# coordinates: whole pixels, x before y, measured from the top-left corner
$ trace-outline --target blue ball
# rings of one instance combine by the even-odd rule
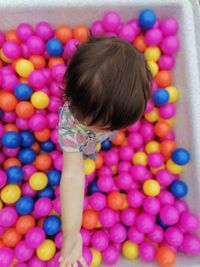
[[[110,150],[111,146],[111,141],[108,139],[104,140],[101,144],[101,149],[105,151],[106,151]]]
[[[4,133],[2,137],[2,144],[7,148],[16,148],[20,146],[21,144],[21,136],[18,132],[10,131],[5,133]]]
[[[175,150],[174,151],[172,154],[172,159],[175,163],[179,165],[183,165],[187,164],[190,160],[190,155],[188,151],[186,149],[182,148],[179,148]]]
[[[51,215],[47,217],[46,217],[43,224],[43,228],[46,234],[48,235],[52,235],[56,234],[60,231],[61,227],[61,221],[59,217],[55,215]]]
[[[51,140],[47,140],[49,141],[41,142],[40,146],[41,150],[42,150],[46,152],[50,152],[54,150],[56,146],[55,145]]]
[[[22,100],[26,100],[30,99],[30,98],[32,94],[32,89],[28,84],[22,83],[20,84],[19,84],[15,87],[14,92],[14,93],[17,98],[17,99]]]
[[[159,214],[157,218],[157,223],[164,229],[165,229],[169,226],[165,224],[165,222],[164,224],[160,218]]]
[[[158,89],[154,92],[152,97],[153,99],[154,104],[160,106],[161,106],[167,103],[169,99],[169,95],[168,91],[162,88],[160,88]]]
[[[22,164],[30,164],[35,160],[36,156],[36,154],[34,150],[30,148],[25,148],[21,150],[20,149],[20,153],[19,151],[18,157]]]
[[[156,15],[154,11],[150,9],[145,9],[140,13],[139,18],[139,25],[144,29],[149,29],[153,27],[156,21]]]
[[[24,147],[30,147],[35,141],[34,135],[30,132],[28,131],[22,131],[20,134],[22,138],[21,146],[22,145]]]
[[[187,193],[188,192],[188,188],[186,184],[183,181],[177,180],[175,181],[171,184],[169,188],[171,192],[176,198],[180,198],[184,197]]]
[[[88,191],[90,195],[96,192],[100,192],[100,191],[97,185],[97,181],[95,180],[91,183],[90,184],[88,188]]]
[[[54,56],[58,56],[62,55],[63,51],[63,47],[62,43],[58,40],[54,38],[53,38],[49,40],[46,45],[46,49],[49,55]]]
[[[47,187],[37,192],[37,198],[48,197],[46,198],[53,199],[54,197],[54,192],[53,188],[52,188],[49,186],[47,186]]]
[[[21,167],[17,166],[11,166],[13,167],[9,167],[6,171],[7,177],[9,183],[14,183],[12,184],[20,183],[22,181],[23,177],[23,171]]]
[[[22,196],[16,203],[16,209],[18,213],[18,214],[23,215],[30,214],[33,210],[34,206],[34,202],[33,198],[32,198],[28,196]]]
[[[61,172],[57,170],[53,169],[51,170],[50,170],[47,172],[48,182],[50,186],[56,186],[60,184],[61,174]]]

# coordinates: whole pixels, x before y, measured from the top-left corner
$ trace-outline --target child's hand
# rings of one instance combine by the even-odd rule
[[[88,267],[88,266],[82,256],[82,238],[80,233],[75,233],[77,234],[69,235],[68,236],[63,238],[62,248],[59,261],[60,264],[59,267],[78,267],[78,262],[82,264],[83,267]]]

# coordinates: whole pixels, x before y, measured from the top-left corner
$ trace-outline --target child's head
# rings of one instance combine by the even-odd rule
[[[69,103],[71,111],[79,121],[84,122],[89,126],[94,126],[108,130],[116,130],[124,128],[138,120],[143,114],[150,94],[149,87],[150,87],[151,75],[144,57],[132,44],[115,37],[109,37],[97,38],[91,37],[88,41],[82,44],[77,50],[70,61],[67,71],[64,77],[65,87],[65,96]]]

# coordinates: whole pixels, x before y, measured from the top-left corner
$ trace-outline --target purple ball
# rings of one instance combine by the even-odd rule
[[[117,249],[118,248],[113,247],[115,246],[109,245],[102,253],[102,257],[104,262],[106,263],[104,264],[112,265],[116,264],[118,262],[120,255]]]
[[[14,253],[12,249],[8,247],[1,247],[0,250],[0,266],[5,267],[10,266],[14,258]]]
[[[161,22],[160,27],[164,36],[168,36],[171,35],[176,34],[176,31],[177,33],[179,27],[178,24],[177,20],[173,18],[169,18],[171,17],[165,19]]]
[[[21,41],[25,42],[29,38],[34,34],[33,28],[30,24],[26,23],[22,23],[18,25],[17,30],[17,34]]]
[[[36,35],[42,39],[46,41],[53,37],[54,32],[53,31],[52,27],[49,23],[45,21],[42,21],[38,23],[35,28]]]
[[[162,70],[169,70],[173,68],[175,64],[175,58],[171,55],[163,55],[159,58],[158,62],[159,68]]]
[[[62,80],[64,75],[66,71],[66,66],[63,64],[58,64],[52,67],[54,68],[51,69],[51,73],[52,77],[56,82],[61,83],[62,83]]]
[[[34,249],[31,248],[27,246],[26,242],[27,241],[23,240],[19,242],[15,248],[15,255],[16,259],[23,262],[23,261],[27,261],[32,257],[34,253]]]
[[[91,27],[91,32],[93,36],[98,37],[102,37],[100,36],[104,35],[104,30],[102,21],[98,20],[94,22]]]
[[[104,208],[104,209],[100,211],[99,216],[100,223],[101,223],[103,227],[109,228],[114,226],[116,221],[116,214],[112,209],[108,208]]]
[[[136,219],[136,226],[139,232],[140,231],[142,233],[149,233],[153,231],[155,226],[155,220],[153,216],[145,213],[142,213],[138,215]]]
[[[120,38],[121,38],[127,41],[131,42],[135,39],[136,35],[134,30],[132,26],[129,24],[124,24],[126,25],[122,25],[121,29],[120,29],[118,34]]]
[[[28,265],[24,263],[18,263],[13,266],[14,267],[28,267]]]
[[[40,37],[36,36],[32,36],[28,38],[27,42],[27,46],[29,50],[30,53],[32,54],[39,55],[44,53],[45,49],[45,44],[44,42]]]
[[[160,44],[162,40],[162,31],[160,29],[154,28],[149,30],[148,30],[145,35],[145,37],[146,41],[149,46],[156,46]]]
[[[38,114],[36,114],[32,116],[29,121],[29,126],[31,130],[36,131],[41,131],[45,128],[47,127],[48,123],[47,118],[45,116]]]
[[[144,198],[145,198],[144,194],[140,191],[136,189],[132,189],[134,190],[130,190],[127,195],[127,200],[130,206],[130,207],[134,208],[138,208],[142,206]]]
[[[170,227],[166,229],[164,236],[165,236],[165,240],[170,246],[174,247],[178,247],[182,244],[183,240],[183,233],[178,227],[172,226],[174,227]]]
[[[106,197],[103,193],[99,192],[97,192],[93,193],[90,197],[90,201],[89,199],[90,206],[93,207],[91,208],[97,211],[101,210],[106,207],[107,203],[106,201]]]
[[[115,224],[112,228],[111,227],[109,232],[110,236],[110,239],[115,243],[122,243],[126,240],[127,236],[127,232],[126,227],[119,223],[117,224]]]
[[[15,224],[18,217],[17,213],[15,208],[10,206],[9,206],[2,208],[0,211],[0,226],[7,227],[15,226],[13,225]]]
[[[60,250],[62,248],[63,236],[63,232],[61,231],[57,233],[55,237],[55,243],[56,247]]]
[[[167,170],[159,170],[156,174],[156,179],[161,186],[168,186],[172,183],[174,179],[174,175]]]
[[[40,89],[44,87],[46,83],[46,81],[45,77],[42,72],[41,70],[33,70],[30,74],[28,78],[30,86],[31,86],[36,89]]]
[[[196,231],[199,227],[200,222],[198,218],[195,214],[192,213],[187,211],[183,211],[180,215],[179,224],[184,231],[187,232],[191,233]]]
[[[112,176],[112,171],[111,167],[106,166],[102,166],[97,172],[98,177],[99,176],[107,175],[110,176],[108,175]]]
[[[160,209],[160,203],[158,199],[154,197],[146,197],[143,202],[143,208],[144,212],[145,212],[151,215],[155,215],[159,213]]]
[[[0,49],[5,41],[5,37],[4,33],[0,32]]]
[[[109,193],[108,192],[112,191],[112,189],[114,185],[114,181],[112,176],[110,175],[102,175],[98,177],[97,184],[98,188],[103,192]]]
[[[19,45],[16,42],[12,41],[7,41],[3,44],[2,48],[4,55],[10,59],[15,59],[19,58],[21,53],[21,49]]]
[[[141,232],[139,232],[137,228],[135,226],[131,226],[128,230],[128,239],[134,243],[139,244],[143,242],[145,237],[145,234]]]
[[[84,246],[83,249],[83,257],[88,265],[89,266],[91,264],[93,256],[92,257],[92,252],[91,251],[88,247]],[[78,264],[78,267],[82,266],[81,267],[83,266],[79,264]]]
[[[139,246],[139,254],[141,259],[146,262],[150,262],[154,260],[156,255],[156,249],[154,245],[151,243],[146,241],[142,243]]]
[[[113,11],[111,11],[107,12],[104,16],[103,21],[103,27],[106,31],[115,32],[119,26],[120,24],[120,18],[119,14]]]
[[[181,248],[186,254],[192,255],[196,255],[200,253],[200,240],[199,238],[195,236],[190,234],[186,234],[184,237],[183,242]]]
[[[123,172],[119,174],[116,179],[116,183],[119,189],[122,190],[126,190],[130,188],[132,184],[133,180],[131,175],[127,172]]]
[[[13,92],[14,88],[18,85],[19,81],[15,74],[5,74],[4,76],[3,74],[2,82],[2,86],[5,91]]]
[[[135,210],[131,208],[127,208],[123,210],[122,209],[120,216],[122,223],[127,226],[133,226],[135,223],[135,219],[136,221],[137,214]]]
[[[161,46],[162,52],[168,55],[170,55],[174,53],[178,50],[180,45],[179,40],[176,36],[169,36],[164,39],[163,40],[161,44]]]
[[[163,228],[159,225],[156,224],[152,232],[148,233],[147,237],[153,242],[156,243],[161,243],[163,241],[164,237],[164,232]]]
[[[132,159],[134,152],[132,148],[128,146],[124,146],[120,148],[119,151],[119,157],[122,159],[120,160],[129,161]]]
[[[102,251],[106,249],[109,243],[109,238],[105,231],[101,230],[100,230],[96,232],[95,232],[92,237],[91,239],[91,243],[94,248],[100,251]]]
[[[160,214],[160,218],[164,224],[169,225],[174,225],[178,222],[179,218],[179,214],[177,209],[173,206],[168,204],[166,205],[162,207],[161,206]]]

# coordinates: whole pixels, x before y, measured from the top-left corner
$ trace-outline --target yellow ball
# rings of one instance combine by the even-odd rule
[[[147,63],[153,77],[154,77],[158,74],[159,68],[157,63],[153,61],[148,61]]]
[[[171,126],[173,126],[175,121],[175,119],[174,118],[170,118],[172,119],[164,120]]]
[[[44,109],[48,106],[49,102],[49,98],[47,94],[41,91],[36,91],[38,92],[33,93],[31,97],[31,102],[34,107],[38,109]]]
[[[101,264],[102,258],[101,252],[91,247],[90,249],[92,253],[92,261],[90,265],[88,266],[91,267],[97,267]]]
[[[138,245],[134,243],[133,243],[129,240],[128,240],[124,242],[122,248],[123,255],[128,259],[134,259],[138,258],[139,254],[139,252]]]
[[[156,141],[151,141],[147,143],[145,147],[145,152],[148,154],[155,152],[160,152],[160,144]]]
[[[150,122],[157,122],[160,118],[159,112],[157,108],[155,108],[157,107],[153,108],[153,110],[147,113],[147,111],[144,115],[145,119]]]
[[[24,78],[27,78],[32,71],[34,70],[34,66],[31,61],[30,61],[26,59],[20,59],[16,64],[16,71],[18,74],[20,76]]]
[[[2,60],[3,61],[6,63],[10,63],[13,61],[11,59],[7,58],[3,52],[2,48],[0,51],[0,57]]]
[[[12,204],[14,203],[20,198],[21,194],[21,190],[19,186],[15,184],[9,184],[5,186],[4,186],[2,190],[1,191],[1,196],[0,196],[2,201],[7,204]]]
[[[173,86],[170,86],[166,87],[166,89],[167,90],[169,94],[169,98],[168,102],[172,103],[176,102],[179,98],[179,89],[178,91],[177,87]]]
[[[0,209],[4,208],[3,207],[3,203],[0,199]]]
[[[143,192],[148,196],[154,197],[158,195],[160,192],[160,187],[159,183],[156,180],[152,179],[148,179],[150,180],[146,180],[143,185]]]
[[[145,50],[144,55],[147,61],[154,61],[154,62],[158,61],[159,57],[160,59],[161,53],[160,49],[156,46],[150,46]]]
[[[46,174],[42,172],[37,172],[35,173],[30,177],[29,182],[30,187],[35,190],[41,190],[45,188],[48,183],[48,179]]]
[[[49,239],[47,239],[36,249],[36,253],[39,259],[43,261],[47,261],[51,259],[54,255],[56,251],[56,247],[53,241]]]
[[[160,170],[164,170],[165,169],[165,165],[163,164],[161,167],[157,168],[150,168],[151,172],[154,174],[155,174]]]
[[[93,160],[89,158],[88,158],[84,160],[84,164],[85,174],[87,175],[92,174],[95,170],[96,166],[94,160]]]
[[[179,174],[183,172],[184,168],[184,166],[179,165],[175,163],[174,163],[172,159],[168,159],[166,163],[166,167],[171,173],[175,174]]]
[[[101,149],[101,143],[98,143],[96,149],[97,147],[97,151],[98,153]]]
[[[132,163],[135,164],[143,165],[146,166],[147,164],[147,157],[146,153],[142,152],[136,152],[133,157],[132,159]]]

